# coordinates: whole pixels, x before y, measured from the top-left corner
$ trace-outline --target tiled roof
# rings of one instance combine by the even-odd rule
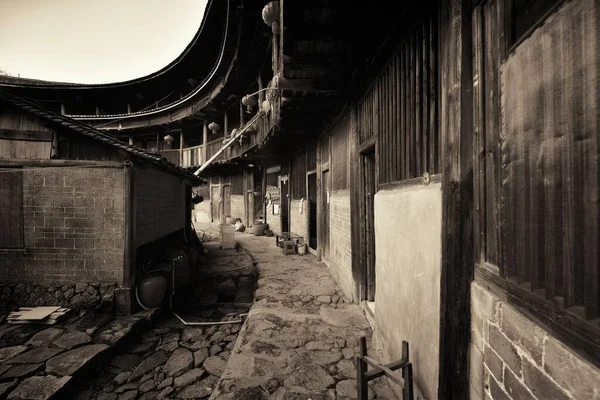
[[[47,109],[35,102],[20,96],[15,95],[0,88],[0,99],[12,104],[25,111],[73,131],[104,143],[110,146],[118,148],[138,158],[155,165],[162,169],[189,179],[196,184],[200,183],[202,180],[191,172],[172,163],[158,154],[149,152],[139,147],[125,143],[121,141],[113,135],[103,132],[88,125]]]

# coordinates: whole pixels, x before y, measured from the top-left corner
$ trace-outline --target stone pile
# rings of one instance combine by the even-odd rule
[[[83,310],[79,313],[70,312],[64,323],[58,323],[50,327],[30,324],[0,325],[0,399],[13,399],[44,400],[50,398],[67,398],[72,386],[76,384],[109,356],[111,349],[130,333],[149,320],[152,311],[138,313],[133,315],[116,319],[110,315],[94,315]]]
[[[20,283],[0,286],[0,309],[15,309],[19,307],[50,306],[61,306],[70,308],[76,310],[83,308],[95,308],[104,303],[113,303],[116,284],[80,283],[65,285],[53,285],[24,284]]]
[[[166,320],[156,328],[144,334],[138,342],[134,344],[125,352],[113,358],[92,383],[89,389],[80,392],[76,398],[80,400],[104,400],[139,399],[143,400],[174,399],[201,399],[210,396],[216,386],[234,346],[242,323],[215,325],[208,327],[185,327],[181,325],[170,326]],[[224,316],[223,321],[232,321],[238,318],[233,315]]]

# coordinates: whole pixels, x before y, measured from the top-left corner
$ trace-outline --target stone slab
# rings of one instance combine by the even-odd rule
[[[36,364],[18,364],[13,366],[0,377],[0,379],[5,380],[11,380],[17,378],[22,378],[30,376],[42,369],[43,369],[44,363],[38,363]]]
[[[9,400],[15,399],[16,400],[47,400],[62,388],[70,381],[71,377],[67,376],[61,377],[60,378],[52,376],[34,376],[22,381],[8,396]]]
[[[108,348],[108,346],[104,344],[94,344],[81,347],[68,351],[50,359],[46,364],[46,372],[50,374],[65,376],[73,375],[87,364],[92,359]]]
[[[62,329],[56,328],[49,328],[36,333],[26,344],[26,345],[34,347],[46,346],[53,342],[62,336],[64,332]]]
[[[5,362],[11,364],[32,364],[44,362],[50,359],[63,352],[63,349],[52,348],[44,347],[40,347],[21,354]]]
[[[54,346],[68,350],[78,347],[91,342],[92,341],[91,337],[84,332],[78,331],[72,331],[66,333],[56,340],[55,340],[53,344]]]

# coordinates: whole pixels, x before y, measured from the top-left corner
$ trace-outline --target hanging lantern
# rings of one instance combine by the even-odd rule
[[[272,28],[272,34],[279,34],[279,26],[278,22],[280,17],[280,10],[278,1],[271,1],[265,5],[262,11],[262,17],[265,24]]]
[[[264,100],[262,103],[262,111],[263,109],[265,113],[267,113],[269,112],[271,108],[271,104],[270,104],[269,100]]]
[[[254,105],[258,104],[257,103],[256,97],[247,95],[242,98],[242,104],[246,106],[246,111],[247,113],[251,113]]]
[[[210,129],[213,133],[213,134],[217,132],[220,128],[220,125],[218,123],[212,122],[208,125],[209,131]]]
[[[174,137],[168,134],[164,137],[164,141],[169,144],[172,144],[174,141]]]

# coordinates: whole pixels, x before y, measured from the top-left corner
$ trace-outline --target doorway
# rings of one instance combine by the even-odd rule
[[[329,170],[322,171],[322,180],[321,184],[322,188],[322,217],[323,217],[321,225],[322,225],[322,237],[323,235],[322,246],[323,250],[322,254],[324,258],[329,259],[329,253],[330,249],[329,242],[330,232],[329,209],[329,200],[331,188],[330,179],[330,174]]]
[[[223,188],[223,197],[224,207],[223,209],[224,217],[231,217],[231,189],[230,185],[224,185]]]
[[[289,200],[288,196],[289,192],[289,184],[287,172],[287,168],[284,175],[280,176],[280,209],[281,227],[282,233],[289,232]]]
[[[309,247],[316,251],[318,245],[317,238],[317,184],[316,173],[310,173],[307,175],[308,183],[308,197],[309,205],[308,203],[309,213]]]
[[[376,189],[375,180],[375,153],[373,149],[369,151],[361,154],[361,181],[362,192],[361,207],[361,214],[365,216],[361,221],[364,264],[365,289],[366,291],[365,296],[367,301],[375,301],[375,243],[374,220],[374,197]]]

